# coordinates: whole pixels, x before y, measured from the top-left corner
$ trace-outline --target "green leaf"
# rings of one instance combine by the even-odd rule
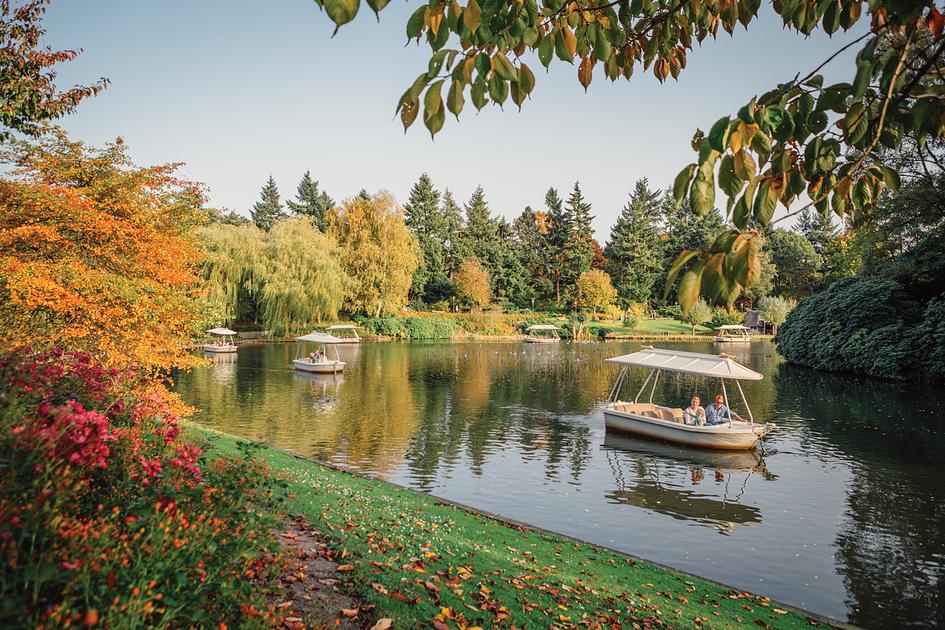
[[[862,103],[854,103],[850,108],[843,120],[843,131],[844,137],[848,144],[856,146],[863,141],[866,136],[869,125],[868,117]]]
[[[666,298],[673,287],[677,276],[685,264],[693,257],[700,253],[698,249],[687,248],[681,251],[677,256],[671,265],[667,273],[663,297]]]
[[[767,226],[773,217],[778,199],[777,191],[772,186],[772,180],[766,179],[761,184],[754,201],[753,212],[754,218],[763,226]]]
[[[732,214],[732,221],[734,226],[741,230],[747,229],[750,221],[752,204],[756,185],[755,181],[750,181],[745,191],[734,206]]]
[[[693,174],[697,168],[697,164],[691,164],[683,168],[675,178],[673,186],[673,196],[677,208],[681,204],[684,199]]]
[[[894,192],[898,192],[901,185],[900,175],[896,170],[888,166],[882,165],[878,165],[878,167],[881,172],[883,181]]]
[[[485,81],[477,81],[472,85],[471,92],[471,98],[473,103],[477,110],[481,110],[485,106],[488,101],[486,94],[486,85]]]
[[[454,80],[451,84],[447,99],[447,107],[452,114],[458,119],[459,115],[463,108],[465,102],[464,93],[464,85],[460,82]]]
[[[523,62],[521,62],[519,70],[519,86],[523,93],[526,95],[530,94],[533,90],[535,86],[535,76],[527,65]]]
[[[548,69],[554,52],[554,37],[545,35],[542,40],[539,46],[539,52],[538,50],[539,59],[544,67]]]
[[[379,20],[379,12],[383,9],[388,5],[390,0],[367,0],[367,3],[374,12]]]
[[[852,90],[852,95],[854,99],[858,100],[863,97],[868,87],[873,71],[873,63],[865,60],[861,60],[856,62],[857,69]]]
[[[744,184],[744,180],[737,176],[734,167],[734,158],[730,155],[725,155],[722,159],[720,163],[718,178],[720,188],[729,198],[733,198],[737,196]]]
[[[715,187],[714,174],[711,165],[707,168],[704,166],[699,168],[696,173],[695,177],[690,188],[690,199],[693,212],[698,216],[704,216],[714,209],[715,195]]]
[[[412,125],[416,118],[420,109],[419,100],[414,98],[407,101],[401,105],[400,112],[401,119],[405,132]]]
[[[500,78],[506,81],[517,81],[518,78],[516,70],[505,54],[498,52],[493,56],[493,67]]]
[[[343,25],[353,20],[357,14],[360,4],[360,0],[324,0],[323,5],[330,19],[335,23],[336,27],[335,32]]]
[[[689,310],[698,298],[705,263],[700,259],[692,264],[681,277],[677,294],[677,301],[681,309],[681,313],[684,318],[687,315]]]
[[[439,110],[442,105],[441,88],[444,82],[442,79],[431,84],[427,90],[424,97],[424,105],[425,115],[430,112],[435,112]]]
[[[718,120],[711,128],[708,137],[709,145],[717,151],[722,152],[726,150],[729,131],[730,118],[726,116]]]
[[[707,297],[710,301],[715,302],[719,301],[721,297],[728,295],[730,288],[730,281],[726,274],[726,266],[727,258],[726,253],[714,253],[706,262],[702,274],[700,285],[701,293]],[[682,280],[680,286],[682,289]]]
[[[417,10],[412,13],[406,24],[406,34],[409,41],[413,39],[419,39],[424,23],[424,11],[428,8],[425,6],[420,6]]]

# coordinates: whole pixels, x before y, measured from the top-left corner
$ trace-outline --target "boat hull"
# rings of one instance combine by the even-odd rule
[[[204,351],[212,353],[233,353],[237,352],[237,345],[227,345],[209,344],[205,344],[203,347]]]
[[[526,336],[523,340],[527,343],[556,343],[560,342],[560,338],[552,338],[540,337]]]
[[[341,361],[327,361],[319,363],[313,363],[305,359],[294,359],[293,363],[294,369],[304,372],[316,374],[333,374],[343,372],[345,363]]]
[[[360,338],[339,338],[339,341],[328,342],[324,342],[328,345],[355,344],[359,344],[361,340]]]
[[[628,433],[651,439],[700,448],[724,450],[746,450],[754,448],[758,440],[771,430],[772,425],[751,425],[736,421],[731,428],[728,424],[711,427],[703,426],[692,426],[666,420],[658,419],[608,408],[604,410],[605,425],[607,429]]]

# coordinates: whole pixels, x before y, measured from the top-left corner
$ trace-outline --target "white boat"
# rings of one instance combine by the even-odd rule
[[[326,331],[337,339],[336,343],[348,344],[349,343],[360,343],[361,339],[357,332],[357,326],[348,324],[343,324],[341,325],[334,325],[327,328]]]
[[[715,339],[715,343],[749,343],[752,341],[750,333],[751,329],[742,325],[721,325],[714,330],[716,334]]]
[[[740,384],[740,380],[760,380],[764,376],[737,363],[726,355],[712,355],[645,347],[637,352],[606,360],[622,366],[604,411],[605,426],[609,430],[617,430],[647,438],[702,448],[730,450],[751,449],[776,426],[772,423],[760,424],[755,422]],[[725,405],[729,410],[728,423],[710,426],[697,426],[684,423],[683,409],[657,405],[652,401],[658,380],[663,372],[674,372],[719,379]],[[632,402],[625,402],[619,399],[620,390],[627,377],[629,368],[634,366],[649,369],[649,374]],[[735,382],[750,421],[733,419],[725,384],[727,380]],[[640,402],[640,397],[652,378],[652,385],[648,402]]]
[[[237,352],[237,346],[234,342],[234,338],[238,332],[225,328],[214,328],[206,331],[208,335],[219,337],[219,341],[215,341],[210,343],[204,344],[203,348],[206,352],[215,353],[233,353]]]
[[[526,334],[524,341],[528,343],[556,343],[560,341],[558,333],[559,327],[548,324],[535,324],[526,328]]]
[[[319,374],[333,374],[343,372],[346,363],[341,361],[336,347],[334,347],[335,359],[327,358],[326,346],[334,346],[340,342],[338,338],[326,333],[314,332],[294,339],[299,343],[297,355],[293,362],[294,369],[305,372]],[[307,356],[301,356],[304,343],[319,343],[321,348]]]

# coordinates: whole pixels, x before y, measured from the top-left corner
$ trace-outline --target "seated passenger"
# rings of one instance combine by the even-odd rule
[[[735,420],[742,421],[744,420],[736,413],[730,410],[724,403],[724,398],[722,394],[717,394],[715,400],[706,410],[706,424],[711,426],[723,424],[729,421],[729,417]]]
[[[308,357],[308,358],[311,364],[316,362],[317,354],[316,352],[312,352]]]
[[[690,407],[684,410],[683,414],[684,424],[699,426],[706,424],[706,410],[700,405],[701,401],[698,396],[694,396],[691,401]]]

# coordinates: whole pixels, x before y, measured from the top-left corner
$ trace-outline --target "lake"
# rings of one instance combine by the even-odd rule
[[[891,383],[817,372],[786,365],[769,342],[725,350],[766,377],[743,385],[755,416],[779,425],[766,441],[765,454],[701,452],[605,432],[601,410],[619,369],[603,359],[637,350],[641,344],[620,342],[529,345],[516,342],[424,343],[413,342],[338,347],[347,372],[335,377],[300,374],[290,368],[296,344],[244,345],[237,355],[215,358],[212,365],[177,376],[176,388],[201,423],[491,512],[639,556],[866,627],[925,627],[945,624],[945,406],[938,390],[913,383]],[[718,385],[701,379],[663,375],[655,399],[685,408],[692,393],[709,399]],[[662,346],[707,353],[717,352],[711,343],[662,344]],[[633,372],[622,398],[632,398],[646,372]]]

